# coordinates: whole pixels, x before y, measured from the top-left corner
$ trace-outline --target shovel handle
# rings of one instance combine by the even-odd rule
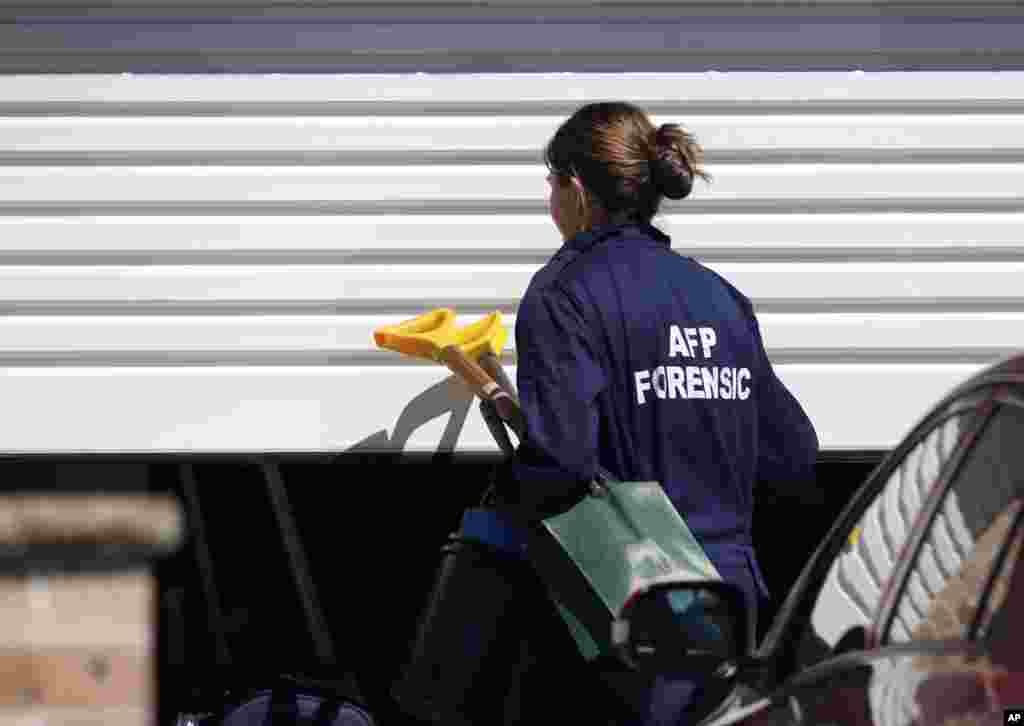
[[[478,396],[485,400],[491,401],[501,418],[511,426],[518,436],[523,429],[522,415],[518,405],[511,395],[495,382],[489,374],[476,362],[466,357],[456,345],[449,345],[441,350],[439,358],[450,370],[470,385]]]
[[[512,429],[519,441],[523,441],[525,434],[525,423],[519,403],[515,387],[507,375],[498,357],[489,351],[480,355],[479,364],[505,392],[509,394],[516,407],[512,416],[502,416]]]
[[[450,345],[441,349],[439,359],[453,372],[473,388],[475,393],[485,399],[491,400],[498,397],[511,398],[508,394],[502,390],[478,363],[466,357],[456,345]]]
[[[481,415],[496,442],[506,456],[512,456],[515,452],[515,448],[509,438],[505,422],[499,416],[490,401],[481,401],[480,406]]]
[[[488,350],[481,354],[479,359],[479,363],[482,369],[490,375],[492,379],[502,387],[512,398],[518,402],[517,394],[515,386],[509,378],[502,365],[498,356]]]

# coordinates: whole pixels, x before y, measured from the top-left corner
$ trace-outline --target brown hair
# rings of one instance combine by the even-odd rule
[[[693,135],[675,123],[656,128],[642,110],[626,102],[604,102],[584,105],[559,127],[544,151],[546,165],[563,183],[574,175],[613,218],[649,223],[657,212],[662,198],[683,199],[691,192],[694,175],[708,181],[711,177],[702,168],[703,152]]]

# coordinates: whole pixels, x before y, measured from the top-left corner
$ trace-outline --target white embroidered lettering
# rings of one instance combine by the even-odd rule
[[[701,327],[699,331],[704,358],[710,358],[710,349],[715,346],[717,342],[717,337],[715,331],[709,327]]]
[[[660,399],[665,399],[667,394],[666,387],[666,374],[664,366],[660,366],[655,369],[652,378],[652,382],[656,396]]]
[[[722,399],[729,400],[733,399],[733,371],[730,367],[721,368],[720,377],[720,396]]]
[[[719,368],[701,368],[705,397],[709,399],[717,399],[719,396]]]
[[[679,366],[669,366],[667,370],[669,382],[669,398],[674,399],[677,397],[682,398],[686,398],[685,381],[685,373],[683,368]]]
[[[700,372],[700,368],[693,366],[686,367],[687,393],[689,399],[701,399],[705,398],[703,387],[703,383]]]
[[[670,328],[669,357],[674,358],[678,353],[685,357],[691,357],[691,353],[678,326],[672,325]]]
[[[644,391],[651,390],[651,385],[648,380],[650,377],[650,371],[639,371],[635,373],[638,405],[643,405],[645,402]]]
[[[739,400],[746,400],[750,395],[750,388],[743,385],[743,380],[750,380],[750,371],[746,368],[741,368],[736,375],[736,387]]]

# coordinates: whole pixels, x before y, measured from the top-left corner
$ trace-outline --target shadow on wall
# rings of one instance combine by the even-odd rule
[[[416,395],[401,412],[389,436],[387,430],[383,429],[356,443],[339,455],[364,453],[369,454],[388,453],[399,454],[403,452],[409,440],[417,429],[436,418],[449,414],[448,421],[434,454],[453,453],[459,437],[474,401],[474,394],[454,375]]]

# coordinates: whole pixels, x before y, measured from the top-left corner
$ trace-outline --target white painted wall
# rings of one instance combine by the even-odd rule
[[[466,392],[440,368],[374,349],[372,329],[447,304],[467,322],[498,308],[510,326],[528,280],[560,243],[546,213],[542,147],[562,119],[586,101],[615,97],[656,109],[655,121],[680,121],[706,145],[713,184],[699,184],[689,200],[665,205],[661,223],[678,249],[723,272],[754,300],[776,369],[805,405],[827,450],[891,448],[939,396],[980,367],[1022,347],[1024,329],[1024,72],[919,72],[437,76],[0,76],[0,401],[0,451],[339,451],[357,448],[496,450]]]

